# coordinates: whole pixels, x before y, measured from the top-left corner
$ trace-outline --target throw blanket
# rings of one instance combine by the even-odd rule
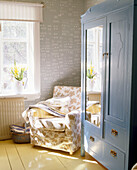
[[[33,116],[35,117],[44,118],[59,117],[65,117],[65,114],[67,113],[64,113],[60,112],[59,108],[55,108],[47,104],[43,101],[44,102],[41,102],[35,105],[30,105],[22,114],[23,117],[26,122],[30,121],[29,120],[29,118],[28,118],[30,114],[30,109],[32,113],[33,111]]]

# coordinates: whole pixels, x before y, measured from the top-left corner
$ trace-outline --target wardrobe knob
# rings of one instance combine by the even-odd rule
[[[110,152],[111,156],[116,157],[117,157],[117,153],[113,150],[110,150]]]
[[[103,57],[106,56],[110,55],[108,54],[110,53],[103,53]]]
[[[118,131],[117,131],[114,129],[112,129],[111,132],[112,135],[117,136],[118,135]]]
[[[93,143],[95,141],[94,137],[90,136],[90,139]]]

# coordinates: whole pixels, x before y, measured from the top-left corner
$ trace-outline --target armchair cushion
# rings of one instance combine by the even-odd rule
[[[53,93],[53,97],[64,97],[68,96],[70,97],[70,101],[69,110],[71,111],[75,110],[80,109],[81,105],[81,88],[79,87],[63,86],[55,86],[54,89]]]

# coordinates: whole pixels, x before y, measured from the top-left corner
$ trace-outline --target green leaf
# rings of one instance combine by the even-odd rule
[[[16,60],[14,58],[14,66],[16,66]]]
[[[90,80],[92,77],[90,73],[90,69],[88,69],[87,72],[87,76]]]

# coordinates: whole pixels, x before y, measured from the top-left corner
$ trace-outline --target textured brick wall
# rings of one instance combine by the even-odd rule
[[[83,0],[46,0],[46,7],[44,11],[44,22],[41,26],[41,64],[42,94],[41,99],[51,97],[53,89],[53,86],[58,85],[65,85],[80,86],[80,80],[81,72],[80,68],[81,62],[81,32],[80,17],[83,12]]]
[[[84,10],[86,13],[87,9],[88,9],[92,6],[93,6],[105,1],[106,0],[84,0]]]

